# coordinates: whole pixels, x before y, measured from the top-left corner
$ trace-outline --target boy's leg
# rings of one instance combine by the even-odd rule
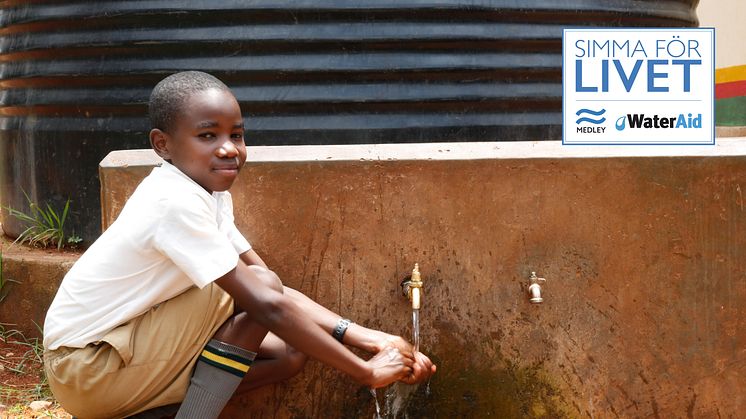
[[[62,405],[70,412],[81,417],[122,417],[152,408],[179,402],[183,399],[195,364],[205,344],[215,332],[233,314],[233,302],[229,295],[216,285],[212,284],[202,289],[193,288],[161,304],[128,323],[117,328],[105,336],[100,344],[92,344],[80,349],[63,348],[45,353],[45,369],[53,392]]]
[[[186,395],[176,417],[178,419],[186,419],[190,418],[199,419],[216,418],[226,405],[253,364],[258,349],[268,330],[255,323],[244,313],[239,313],[226,321],[221,328],[207,344],[201,354],[197,363]]]
[[[184,400],[176,416],[177,419],[202,419],[217,418],[238,387],[252,363],[256,353],[213,339],[205,346],[197,364]]]
[[[241,393],[255,389],[266,385],[284,381],[298,374],[303,368],[307,359],[306,355],[290,346],[281,339],[270,332],[266,336],[259,349],[258,354],[250,370],[244,378],[236,392]]]
[[[214,418],[218,416],[236,390],[253,363],[255,356],[269,330],[254,322],[246,313],[238,312],[223,324],[204,349],[195,368],[186,396],[176,417],[180,419],[194,418],[199,419]],[[267,286],[282,293],[282,284],[274,273],[259,267],[250,267]]]

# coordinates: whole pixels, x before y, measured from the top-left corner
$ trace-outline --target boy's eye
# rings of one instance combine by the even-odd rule
[[[232,135],[231,133],[231,138],[236,139],[243,139],[243,133],[233,133]]]
[[[215,134],[210,132],[205,132],[207,133],[202,133],[198,134],[198,137],[202,138],[209,139],[215,138]]]

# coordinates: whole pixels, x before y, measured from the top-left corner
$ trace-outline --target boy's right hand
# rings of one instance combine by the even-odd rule
[[[403,382],[407,384],[416,384],[424,381],[436,372],[436,367],[427,356],[420,352],[414,352],[413,357],[414,361],[413,370],[411,374],[401,380]],[[370,333],[375,335],[379,348],[393,347],[404,353],[412,353],[414,350],[413,345],[408,342],[399,336],[392,335],[379,331],[371,331]]]
[[[370,383],[364,383],[373,389],[386,386],[396,381],[406,378],[412,373],[415,360],[412,353],[404,354],[396,347],[387,347],[379,352],[367,362],[371,366],[372,372],[372,378]]]

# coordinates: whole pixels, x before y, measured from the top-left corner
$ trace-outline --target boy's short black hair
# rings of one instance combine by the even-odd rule
[[[160,81],[154,88],[150,96],[148,108],[151,128],[157,128],[164,132],[171,133],[176,119],[182,110],[184,104],[189,97],[196,93],[211,89],[216,89],[230,92],[229,88],[217,78],[207,73],[199,71],[185,71],[173,74]]]

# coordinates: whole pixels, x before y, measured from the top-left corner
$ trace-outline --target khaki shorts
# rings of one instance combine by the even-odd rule
[[[211,284],[202,289],[193,288],[170,300],[164,302],[131,321],[112,330],[98,344],[90,344],[83,348],[72,348],[62,347],[44,353],[44,365],[50,387],[55,397],[68,412],[80,418],[115,418],[124,417],[159,406],[181,402],[185,395],[194,366],[202,349],[217,330],[233,313],[233,299],[217,285]]]

